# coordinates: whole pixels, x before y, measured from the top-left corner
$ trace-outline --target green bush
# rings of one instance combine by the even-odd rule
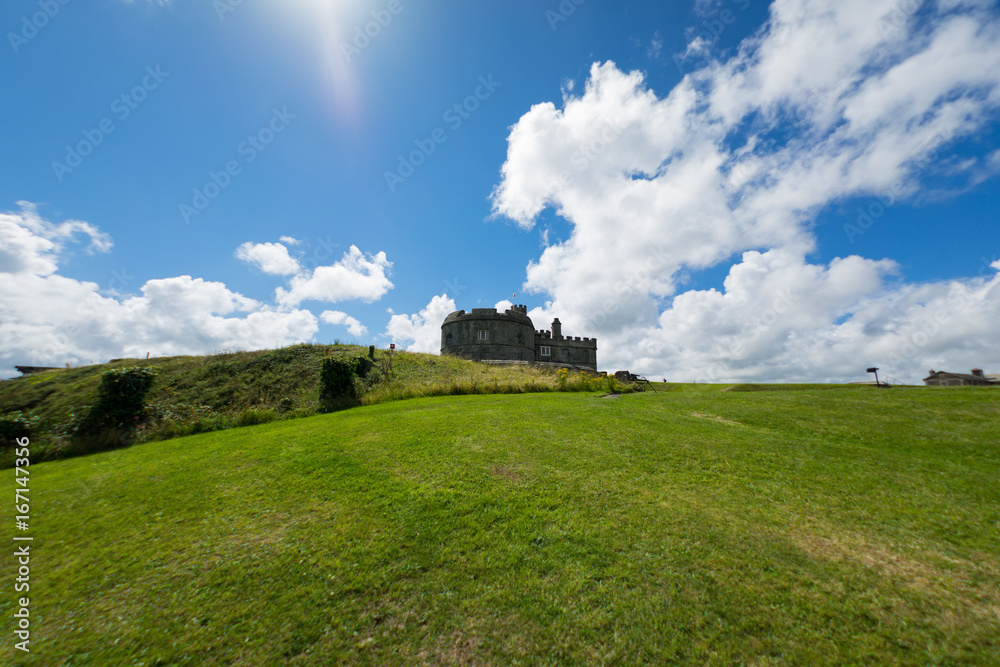
[[[121,446],[129,443],[130,437],[147,417],[146,396],[154,381],[157,373],[155,369],[147,367],[126,367],[103,372],[98,390],[97,401],[83,419],[77,429],[77,435],[86,440],[95,439],[111,446]]]
[[[146,396],[154,381],[157,374],[156,369],[145,367],[125,367],[104,372],[98,390],[98,399],[93,409],[98,413],[106,424],[117,426],[131,426],[136,421],[144,419],[146,415]]]
[[[360,397],[368,392],[375,385],[381,382],[385,376],[381,368],[366,356],[352,358],[329,357],[323,361],[320,376],[320,402],[322,410],[329,411],[352,407],[359,404]]]
[[[27,438],[31,439],[33,436],[39,421],[38,417],[30,417],[23,415],[20,411],[2,415],[0,415],[0,448],[15,447],[17,439]]]
[[[323,362],[320,377],[320,401],[326,401],[337,400],[345,397],[356,398],[356,392],[354,382],[357,365],[355,359],[345,359],[333,357],[328,357]]]
[[[354,371],[357,376],[362,379],[367,378],[369,373],[375,365],[373,361],[366,357],[359,357],[354,360]]]

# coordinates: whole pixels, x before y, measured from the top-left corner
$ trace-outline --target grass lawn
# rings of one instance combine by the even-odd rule
[[[277,349],[220,353],[208,356],[159,357],[146,360],[129,359],[76,368],[54,369],[0,383],[0,421],[13,419],[26,427],[34,446],[32,457],[36,463],[120,447],[121,436],[91,442],[74,440],[74,433],[95,402],[103,373],[132,366],[151,368],[157,375],[146,398],[147,416],[130,440],[146,442],[306,416],[332,411],[320,403],[320,370],[327,357],[354,358],[368,356],[369,348],[346,345],[301,344]],[[564,376],[550,368],[488,365],[456,357],[374,349],[375,366],[358,388],[358,397],[344,400],[337,409],[431,396],[521,393],[548,391],[588,391],[598,385],[609,391],[629,391],[608,378],[598,380],[575,373]],[[0,429],[0,468],[13,467],[15,457],[4,436],[5,429]]]
[[[719,386],[668,385],[665,391],[604,399],[592,394],[538,394],[425,398],[172,440],[32,467],[31,656],[13,650],[10,632],[0,651],[0,663],[52,665],[599,664],[999,664],[1000,656],[1000,390],[807,386],[773,391],[721,391]],[[10,629],[15,597],[11,586],[0,603]],[[13,526],[13,503],[5,503],[4,525]]]

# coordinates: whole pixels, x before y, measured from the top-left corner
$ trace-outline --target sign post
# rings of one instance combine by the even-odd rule
[[[887,383],[881,383],[878,378],[877,371],[880,369],[876,367],[872,367],[867,369],[867,373],[874,373],[876,383],[876,387],[880,388],[884,387],[887,388],[891,386]]]

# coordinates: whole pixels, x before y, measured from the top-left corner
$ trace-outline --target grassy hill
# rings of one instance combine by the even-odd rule
[[[836,387],[735,391],[700,385],[610,399],[564,393],[426,398],[188,437],[31,467],[33,664],[113,665],[410,665],[749,664],[997,664],[1000,646],[1000,392],[982,389]],[[4,642],[0,662],[14,665],[24,658]],[[0,614],[11,619],[14,595],[8,588]],[[13,525],[12,504],[5,503],[4,525]]]
[[[74,452],[70,434],[95,398],[102,373],[110,369],[139,365],[155,368],[160,372],[149,395],[151,416],[138,435],[139,442],[156,440],[315,414],[319,411],[319,377],[322,360],[328,356],[357,357],[367,355],[368,347],[305,344],[272,350],[118,361],[114,363],[49,371],[0,383],[0,415],[18,413],[32,422],[38,460],[58,458]],[[388,351],[376,350],[380,379],[356,403],[369,404],[422,396],[479,393],[514,393],[551,390],[559,386],[556,372],[533,368],[488,366],[452,357],[394,352],[391,373],[388,372]],[[9,463],[10,456],[0,453],[0,463]]]

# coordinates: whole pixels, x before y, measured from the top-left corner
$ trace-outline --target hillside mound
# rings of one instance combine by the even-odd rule
[[[148,395],[149,417],[140,425],[134,441],[151,441],[320,413],[320,368],[325,357],[366,357],[369,348],[347,345],[302,344],[278,349],[243,352],[226,352],[213,355],[164,357],[145,360],[128,359],[77,368],[58,369],[0,382],[0,419],[16,420],[30,430],[37,461],[73,454],[73,431],[94,402],[102,375],[109,370],[137,366],[155,369],[158,375]],[[585,388],[559,380],[555,371],[524,367],[495,367],[457,358],[395,351],[391,357],[388,350],[375,350],[378,380],[370,383],[354,405],[367,404],[424,396],[488,393],[515,393]]]

